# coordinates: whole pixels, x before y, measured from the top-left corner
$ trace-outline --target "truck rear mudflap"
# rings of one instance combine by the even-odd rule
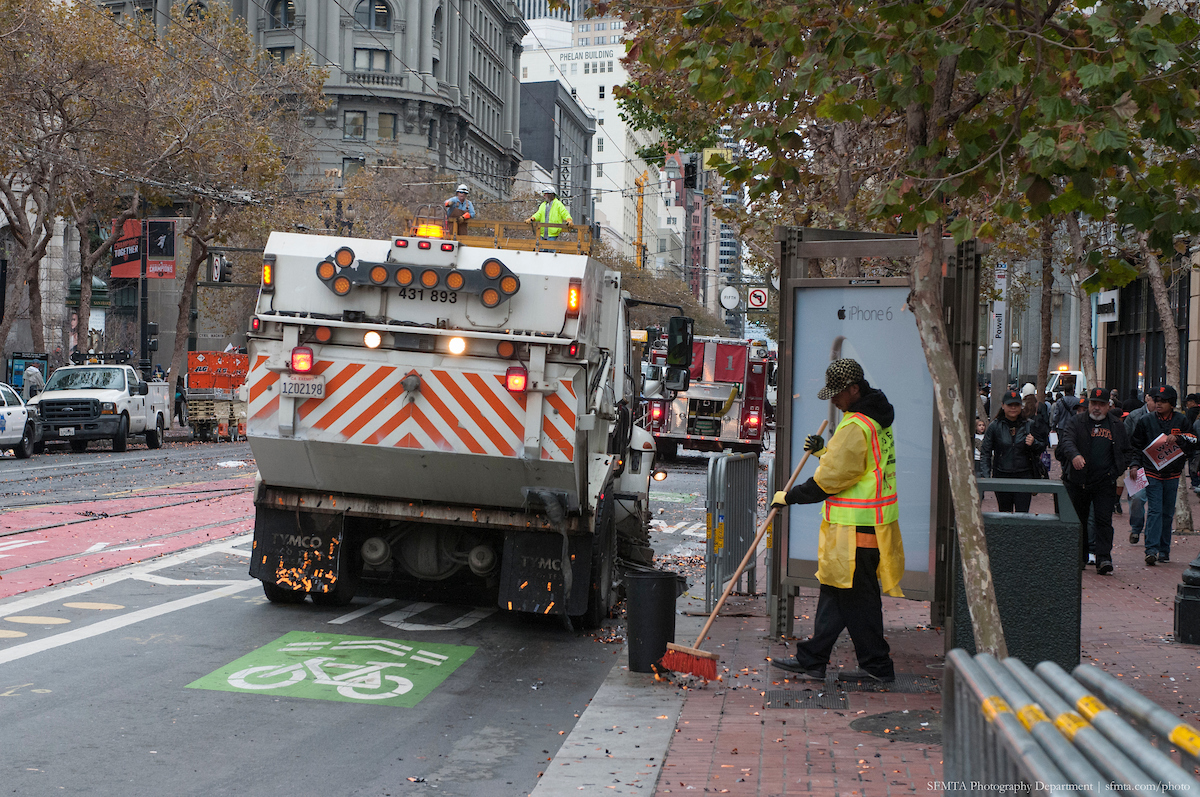
[[[523,506],[527,488],[538,485],[569,496],[568,510],[578,510],[582,477],[576,453],[585,443],[575,424],[581,409],[581,392],[576,385],[577,367],[546,362],[543,392],[514,392],[506,389],[505,372],[511,361],[474,358],[451,359],[432,354],[406,352],[403,366],[396,363],[394,352],[360,350],[319,354],[310,375],[322,381],[321,397],[299,398],[285,395],[286,372],[271,367],[267,354],[257,354],[248,379],[248,434],[264,482],[280,486],[421,501],[449,502],[514,508]]]
[[[338,513],[318,513],[257,507],[253,548],[250,561],[250,576],[290,591],[321,594],[334,590],[343,567],[344,516]]]

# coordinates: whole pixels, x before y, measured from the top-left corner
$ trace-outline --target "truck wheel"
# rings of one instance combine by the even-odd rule
[[[164,438],[164,422],[162,416],[158,415],[156,420],[155,429],[146,431],[146,444],[149,449],[157,449],[162,446]]]
[[[294,590],[283,587],[276,584],[263,581],[264,594],[270,602],[281,604],[298,604],[304,601],[306,594],[304,590]]]
[[[69,445],[71,450],[76,453],[81,453],[86,451],[88,446],[88,441],[84,440],[70,440]]]
[[[13,451],[18,459],[27,459],[31,457],[34,451],[35,445],[33,441],[34,434],[32,425],[27,425],[21,439]]]
[[[112,448],[114,452],[125,452],[127,449],[128,441],[129,421],[127,416],[122,414],[117,432],[112,441]]]
[[[597,510],[592,546],[587,608],[582,615],[577,615],[573,619],[581,628],[589,630],[600,627],[608,616],[616,591],[613,585],[617,557],[614,501],[611,484],[605,491]]]
[[[36,455],[40,455],[44,454],[45,448],[45,443],[40,441],[33,444],[32,452]]]

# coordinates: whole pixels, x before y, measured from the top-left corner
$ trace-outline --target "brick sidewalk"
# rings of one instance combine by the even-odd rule
[[[909,722],[914,731],[901,740],[857,730],[849,723],[887,712],[910,712],[890,719],[902,722],[919,710],[941,713],[940,693],[846,692],[846,708],[767,707],[767,691],[796,690],[802,698],[826,692],[821,684],[788,680],[782,671],[770,668],[766,658],[792,655],[792,647],[766,637],[768,624],[763,596],[732,597],[713,627],[705,648],[721,652],[724,680],[689,692],[655,794],[699,793],[770,796],[788,794],[848,795],[925,794],[941,778],[942,752],[938,717],[923,717],[930,725]],[[1082,658],[1129,682],[1131,686],[1190,723],[1200,726],[1200,649],[1173,642],[1174,594],[1183,570],[1200,550],[1200,536],[1176,535],[1169,564],[1146,567],[1141,546],[1128,544],[1128,514],[1115,516],[1114,574],[1100,577],[1092,568],[1083,575]],[[897,672],[940,680],[945,652],[941,629],[929,628],[929,603],[884,597],[884,620]],[[818,591],[808,588],[796,599],[796,633],[808,636]],[[845,633],[834,650],[831,666],[844,672],[856,669],[855,654]],[[1049,511],[1049,497],[1036,498],[1032,511]],[[940,741],[921,742],[919,737],[927,727]],[[1198,526],[1200,515],[1194,495],[1191,499]],[[984,511],[995,507],[989,494]]]

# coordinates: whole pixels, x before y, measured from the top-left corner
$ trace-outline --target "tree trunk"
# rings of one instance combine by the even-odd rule
[[[1171,307],[1164,275],[1158,257],[1149,249],[1147,233],[1139,233],[1138,238],[1139,248],[1152,290],[1155,303],[1163,330],[1166,353],[1167,384],[1181,390],[1181,362],[1178,332],[1175,321],[1175,315]],[[1174,527],[1177,532],[1192,532],[1192,518],[1186,481],[1181,477],[1178,481],[1178,491],[1174,521]]]
[[[1039,403],[1044,401],[1049,372],[1051,352],[1051,322],[1054,274],[1053,269],[1053,234],[1055,223],[1055,216],[1046,216],[1041,221],[1041,255],[1042,261],[1040,309],[1041,317],[1040,339],[1038,365],[1034,382]]]
[[[1089,385],[1098,385],[1099,383],[1094,353],[1091,345],[1092,330],[1090,309],[1085,312],[1085,307],[1090,308],[1090,296],[1081,284],[1086,275],[1086,254],[1084,241],[1077,216],[1073,212],[1065,217],[1073,256],[1072,283],[1079,305],[1078,317],[1079,321],[1080,361],[1081,368]]]
[[[76,326],[76,349],[86,353],[90,344],[90,313],[92,297],[92,277],[94,270],[94,264],[89,255],[89,220],[76,218],[75,225],[80,239],[79,244],[81,280]]]
[[[909,304],[914,314],[934,386],[946,456],[959,550],[962,562],[967,601],[978,652],[990,652],[1001,659],[1008,655],[995,594],[985,540],[972,453],[974,449],[973,430],[965,397],[960,394],[960,383],[943,324],[945,314],[941,296],[942,267],[943,263],[941,224],[918,226],[918,253],[910,276],[912,287]]]
[[[27,279],[27,285],[30,304],[30,323],[33,348],[35,352],[46,352],[46,346],[43,313],[42,308],[42,297],[40,281],[40,260],[31,263]]]

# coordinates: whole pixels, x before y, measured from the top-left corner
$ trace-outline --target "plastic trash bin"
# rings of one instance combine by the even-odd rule
[[[627,600],[627,631],[629,671],[646,673],[653,672],[652,666],[665,655],[667,642],[675,642],[675,607],[677,595],[677,577],[674,572],[659,571],[631,572],[625,576]]]

